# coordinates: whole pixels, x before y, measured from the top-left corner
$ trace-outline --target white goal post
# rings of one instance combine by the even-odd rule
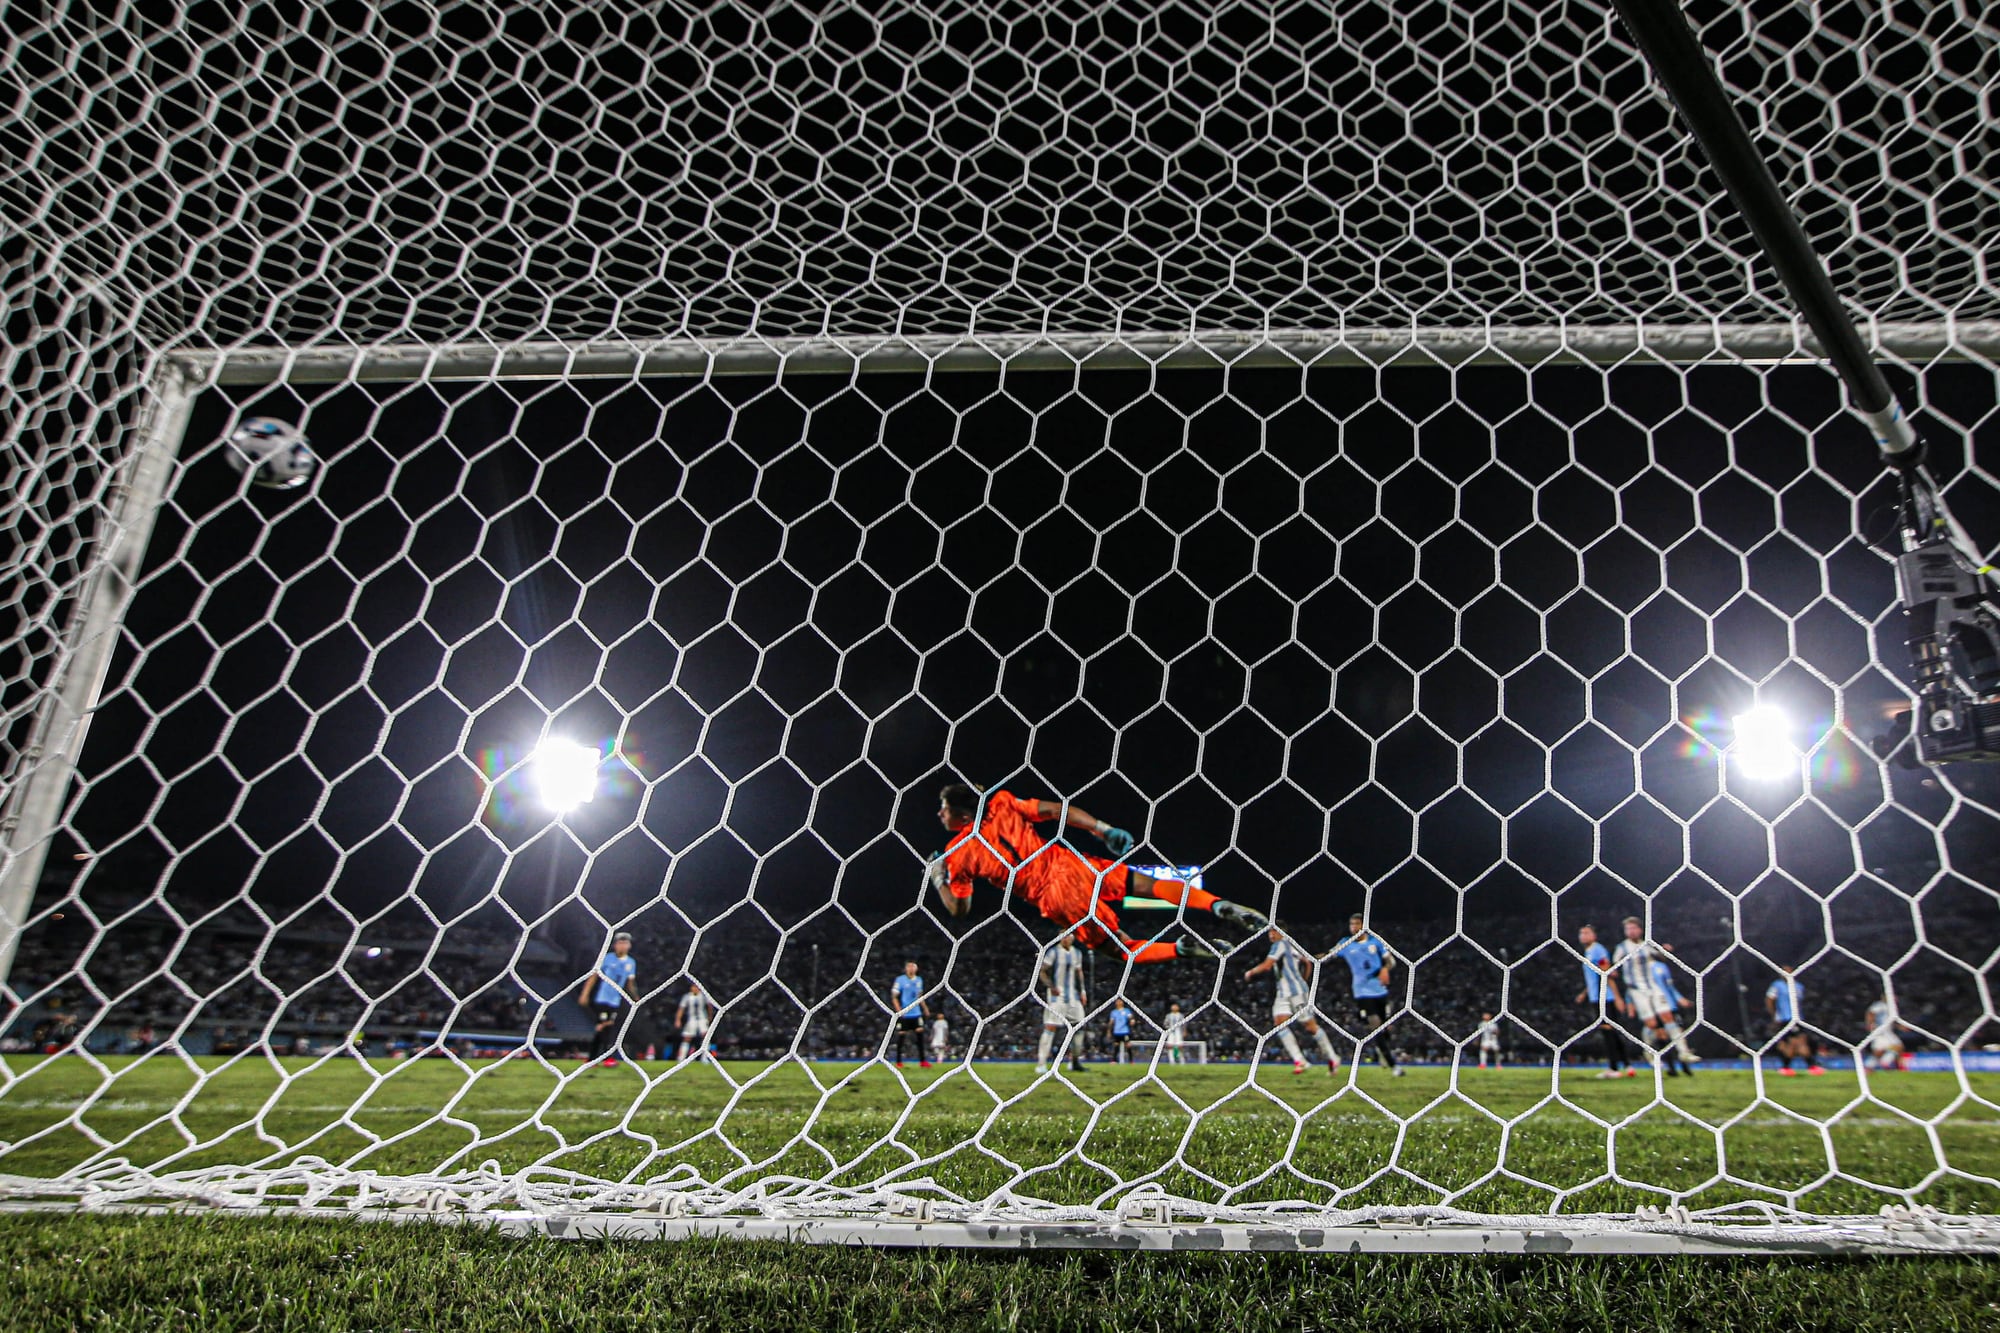
[[[447,6],[427,15],[252,4],[180,22],[1,4],[1,205],[23,225],[0,241],[0,449],[10,484],[0,523],[0,1208],[183,1209],[447,1222],[566,1237],[719,1235],[888,1245],[1517,1253],[1998,1251],[2000,766],[1885,764],[1912,696],[1894,580],[1892,491],[1838,388],[1608,8],[1231,0],[1202,12],[1044,4],[1011,21],[977,6]],[[1988,107],[2000,29],[1966,11],[1714,4],[1700,31],[1876,356],[1924,418],[1940,488],[1987,563],[2000,548],[2000,292],[1984,264],[2000,192],[1951,163],[2000,134]],[[297,425],[314,454],[303,485],[264,488],[229,436],[256,416]],[[1080,1018],[1049,1017],[1047,951],[1081,924]],[[942,786],[975,787],[974,832],[939,826]],[[1199,1032],[1178,1071],[1157,1039],[1172,1005]],[[1026,799],[1043,851],[1015,847],[1001,792]],[[1135,1014],[1128,1065],[1105,1059],[1114,1001]],[[975,845],[1012,873],[961,875]],[[1478,1067],[1488,1021],[1506,1067]]]

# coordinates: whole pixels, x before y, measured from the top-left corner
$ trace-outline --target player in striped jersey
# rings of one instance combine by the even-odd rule
[[[681,1035],[676,1057],[676,1061],[684,1061],[690,1054],[705,1055],[709,1048],[709,1036],[712,1020],[710,1001],[699,985],[691,981],[688,990],[677,1005],[676,1020]]]
[[[1045,990],[1044,1028],[1039,1041],[1036,1068],[1038,1073],[1047,1070],[1058,1032],[1067,1031],[1070,1037],[1066,1043],[1072,1071],[1082,1070],[1082,1048],[1085,1038],[1084,1015],[1086,1003],[1083,953],[1076,946],[1074,931],[1066,931],[1040,953],[1037,975]]]
[[[1303,1073],[1307,1067],[1299,1044],[1291,1029],[1293,1021],[1299,1022],[1314,1040],[1331,1073],[1338,1073],[1339,1058],[1328,1035],[1316,1021],[1309,985],[1313,960],[1274,922],[1267,932],[1270,948],[1265,958],[1243,974],[1246,981],[1266,973],[1275,973],[1276,989],[1272,1009],[1273,1028],[1287,1053],[1292,1058],[1294,1073]]]
[[[1624,1034],[1606,1008],[1616,1009],[1615,986],[1611,979],[1611,953],[1599,939],[1593,925],[1585,924],[1579,928],[1578,940],[1584,956],[1583,963],[1584,990],[1577,995],[1577,1003],[1594,1006],[1600,1015],[1599,1031],[1606,1057],[1606,1068],[1595,1076],[1600,1079],[1636,1076],[1636,1071],[1626,1061]]]
[[[1501,1067],[1503,1057],[1499,1021],[1491,1012],[1484,1012],[1481,1017],[1481,1022],[1477,1032],[1480,1069],[1487,1069],[1490,1055],[1492,1063],[1491,1067],[1497,1070]]]
[[[1643,922],[1637,917],[1627,917],[1623,924],[1625,937],[1613,954],[1614,987],[1624,1014],[1642,1020],[1647,1044],[1663,1048],[1667,1074],[1694,1073],[1677,1055],[1682,1033],[1672,1001],[1660,987],[1652,965],[1665,957],[1665,947],[1647,939]]]
[[[952,917],[968,913],[975,881],[984,880],[1027,899],[1047,918],[1075,931],[1078,942],[1091,950],[1115,945],[1133,963],[1164,962],[1178,957],[1213,958],[1217,955],[1194,941],[1138,941],[1121,930],[1113,904],[1124,896],[1147,897],[1209,913],[1226,923],[1262,929],[1268,922],[1262,914],[1179,881],[1159,879],[1109,858],[1083,855],[1060,841],[1045,841],[1034,826],[1059,821],[1067,828],[1093,832],[1115,858],[1131,852],[1134,838],[1072,804],[1019,798],[1003,790],[982,795],[956,782],[941,789],[938,815],[953,838],[943,855],[931,863],[928,875]]]
[[[1178,1002],[1170,1004],[1163,1023],[1164,1058],[1167,1063],[1178,1065],[1184,1063],[1185,1029],[1185,1017]]]
[[[1904,1042],[1900,1035],[1901,1024],[1893,1000],[1886,994],[1869,1006],[1864,1017],[1868,1028],[1867,1045],[1875,1067],[1883,1071],[1908,1069],[1908,1057]]]

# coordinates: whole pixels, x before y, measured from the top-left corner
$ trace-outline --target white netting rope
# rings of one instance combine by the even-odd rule
[[[715,9],[451,5],[369,18],[251,4],[164,28],[4,7],[5,201],[28,225],[0,244],[6,407],[6,979],[1,1016],[0,1196],[112,1203],[327,1204],[818,1216],[928,1198],[950,1220],[1113,1221],[1144,1199],[1213,1222],[1605,1219],[1605,1196],[1715,1228],[1752,1209],[1802,1222],[1881,1199],[1918,1231],[1939,1189],[1988,1208],[2000,798],[1987,775],[1880,768],[1869,746],[1906,690],[1874,458],[1827,377],[1753,364],[1799,351],[1789,312],[1604,11],[1465,2],[1407,5],[1047,6],[1019,24],[966,8]],[[1215,891],[1295,916],[1316,954],[1364,907],[1398,956],[1390,1043],[1449,1072],[1419,1100],[1352,1071],[1369,1029],[1327,978],[1311,981],[1347,1069],[1308,1100],[1255,1079],[1189,1084],[1157,1046],[1116,1093],[985,1063],[1033,1059],[1044,1016],[1034,963],[1052,928],[1018,903],[955,931],[916,886],[936,784],[950,773],[1081,806],[1135,831],[1152,857],[1199,858]],[[2000,196],[1976,171],[2000,34],[1969,13],[1835,2],[1804,24],[1722,4],[1698,18],[1844,292],[1871,318],[1932,428],[1945,493],[1992,558],[1998,293],[1981,262]],[[1511,1103],[1474,1082],[1481,1013],[1496,1014],[1515,1063],[1594,1055],[1574,929],[1630,912],[1671,942],[1697,1046],[1753,1065],[1737,1103],[1689,1111],[1650,1065],[1648,1095],[1614,1105],[1579,1094],[1561,1069]],[[580,1106],[578,990],[615,929],[633,930],[657,1053],[689,978],[710,993],[733,1062],[653,1070],[612,1104]],[[1174,1002],[1212,1060],[1275,1057],[1268,982],[1242,983],[1227,964],[1095,965],[1088,1024],[1123,992],[1150,1042]],[[1812,1042],[1865,1066],[1876,1053],[1861,1010],[1880,998],[1938,1071],[1922,1097],[1863,1067],[1838,1105],[1801,1108],[1779,1090],[1762,992],[1780,965],[1799,969]],[[952,1017],[955,1083],[897,1082],[892,1105],[843,1110],[886,1063],[887,981],[907,953]],[[244,490],[218,441],[256,413],[299,423],[324,463],[299,493]],[[528,811],[529,745],[556,733],[602,738],[603,802],[555,824]],[[1774,699],[1798,712],[1796,773],[1763,789],[1730,768],[1732,714]],[[1127,910],[1128,928],[1244,946],[1206,913]],[[154,466],[146,566],[114,540]],[[1053,1097],[1071,1129],[1052,1147],[1023,1132]],[[1647,1157],[1676,1133],[1690,1167]],[[1252,1160],[1217,1141],[1242,1119]]]
[[[1230,1208],[1155,1191],[1137,1190],[1114,1210],[1068,1207],[1011,1195],[969,1202],[921,1177],[889,1189],[839,1190],[809,1180],[769,1179],[734,1193],[673,1179],[619,1187],[561,1172],[510,1173],[489,1162],[470,1170],[432,1176],[382,1175],[308,1158],[274,1170],[220,1168],[155,1177],[114,1162],[66,1183],[0,1176],[1,1197],[12,1203],[55,1203],[91,1213],[193,1209],[323,1216],[364,1214],[498,1222],[518,1219],[572,1225],[581,1219],[730,1223],[748,1217],[773,1223],[870,1222],[934,1230],[1002,1224],[1015,1228],[1076,1228],[1101,1234],[1101,1228],[1231,1226],[1281,1232],[1367,1228],[1422,1228],[1577,1236],[1673,1236],[1788,1252],[1837,1252],[1864,1246],[1877,1252],[1942,1253],[1990,1251],[2000,1240],[1990,1219],[1959,1219],[1925,1206],[1884,1205],[1876,1216],[1810,1218],[1766,1204],[1742,1203],[1707,1209],[1643,1206],[1628,1214],[1497,1214],[1434,1206],[1337,1209],[1299,1200]]]

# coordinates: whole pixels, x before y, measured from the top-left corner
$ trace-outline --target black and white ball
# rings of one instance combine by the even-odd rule
[[[268,417],[246,418],[229,437],[227,453],[232,463],[254,485],[274,489],[292,489],[304,484],[316,469],[317,461],[303,433],[292,423]]]

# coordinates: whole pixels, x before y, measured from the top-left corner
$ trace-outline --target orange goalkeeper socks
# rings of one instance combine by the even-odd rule
[[[1178,956],[1177,944],[1170,942],[1154,941],[1131,948],[1130,959],[1133,964],[1159,963],[1172,960]]]
[[[1217,895],[1198,888],[1194,888],[1180,881],[1156,879],[1152,881],[1152,896],[1171,903],[1184,903],[1192,910],[1209,911],[1217,900]]]

